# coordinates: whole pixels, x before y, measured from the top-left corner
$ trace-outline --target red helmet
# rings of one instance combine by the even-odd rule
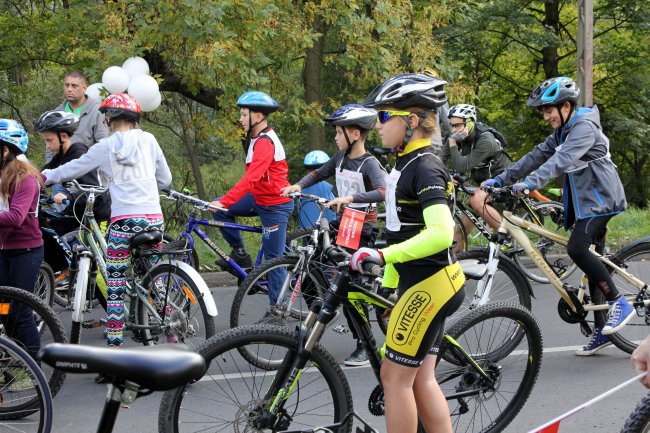
[[[122,118],[130,120],[139,121],[141,111],[140,106],[136,99],[129,95],[124,93],[117,93],[107,97],[100,106],[99,111],[107,115],[110,121],[111,120]]]

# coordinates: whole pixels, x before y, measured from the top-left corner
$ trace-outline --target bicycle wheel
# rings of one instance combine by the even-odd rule
[[[160,262],[146,275],[140,284],[146,291],[149,303],[162,318],[162,322],[149,310],[138,297],[136,308],[136,324],[148,327],[136,333],[144,345],[148,345],[170,341],[177,341],[195,348],[215,334],[214,318],[208,312],[205,301],[197,283],[192,275],[172,263]]]
[[[455,230],[458,230],[460,233],[460,241],[461,245],[457,251],[467,251],[469,248],[468,234],[462,222],[461,214],[454,212],[453,216],[453,220],[455,225]]]
[[[511,260],[502,255],[493,278],[489,296],[477,297],[478,285],[482,280],[472,276],[471,272],[466,272],[465,290],[466,296],[462,304],[457,311],[446,319],[447,326],[449,326],[461,317],[468,311],[492,301],[509,302],[517,303],[530,310],[532,305],[531,300],[531,287],[525,276]],[[487,260],[487,250],[482,249],[462,252],[456,255],[464,270],[485,268]],[[377,322],[382,332],[386,333],[390,313],[375,306]]]
[[[61,281],[56,282],[53,298],[56,304],[62,307],[71,307],[72,300],[74,298],[74,289],[72,293],[72,299],[68,298],[68,277],[62,278]],[[79,243],[79,229],[65,234],[62,238],[72,247]],[[100,303],[97,299],[93,299],[93,308],[99,307]]]
[[[188,249],[189,242],[187,238],[184,237],[177,239],[166,233],[163,236],[163,251],[167,251],[175,249],[180,250]],[[188,253],[176,255],[171,255],[171,258],[175,260],[179,260],[187,263],[198,272],[200,266],[198,254],[195,248],[188,252]]]
[[[54,311],[40,299],[34,295],[21,289],[4,286],[0,286],[0,316],[1,322],[0,335],[11,339],[34,358],[40,347],[53,342],[62,343],[68,343],[68,337],[60,320]],[[17,337],[22,332],[21,327],[12,318],[11,313],[24,308],[32,309],[36,325],[39,330],[40,340],[39,344],[25,344]],[[65,379],[65,373],[43,364],[42,369],[48,382],[52,395],[56,395],[60,389]]]
[[[577,266],[568,255],[566,246],[530,232],[526,232],[532,243],[539,251],[546,262],[559,278],[563,280],[574,272]],[[570,231],[564,228],[564,208],[562,203],[556,202],[541,202],[533,204],[532,209],[536,214],[536,218],[528,211],[520,215],[524,220],[534,222],[537,218],[544,227],[566,237],[570,237]],[[548,279],[513,240],[513,259],[529,279],[541,283],[549,283]]]
[[[51,429],[53,416],[52,401],[52,396],[45,376],[31,356],[8,338],[0,337],[0,395],[3,401],[0,405],[0,431],[49,433]]]
[[[159,411],[159,431],[168,433],[222,431],[251,431],[260,432],[285,430],[291,427],[300,429],[339,422],[352,408],[352,398],[350,389],[344,374],[333,356],[319,344],[315,345],[304,368],[289,394],[284,396],[282,409],[277,418],[266,421],[276,423],[274,427],[256,428],[253,423],[262,422],[263,411],[271,405],[275,396],[268,399],[264,396],[275,380],[275,373],[255,366],[242,357],[240,352],[254,352],[268,358],[286,358],[288,362],[294,362],[298,341],[298,333],[283,327],[267,325],[253,325],[222,332],[206,342],[198,350],[209,365],[206,375],[197,382],[165,393],[162,399]],[[346,428],[341,428],[339,432],[350,432],[352,426],[350,422]]]
[[[620,433],[650,433],[650,394],[648,394],[639,402],[627,419]]]
[[[53,306],[54,293],[55,289],[54,272],[51,267],[51,266],[44,262],[42,262],[40,266],[34,293],[49,306]]]
[[[487,304],[469,312],[455,323],[447,332],[491,378],[491,383],[483,379],[475,367],[459,356],[452,344],[445,339],[437,361],[436,378],[448,401],[451,413],[453,428],[456,433],[469,432],[500,432],[508,425],[521,409],[530,395],[540,370],[542,358],[542,337],[538,324],[528,310],[518,304],[497,302]]]
[[[283,302],[278,302],[274,308],[274,313],[290,327],[304,319],[309,312],[309,306],[313,300],[321,298],[328,285],[323,273],[316,267],[321,265],[314,262],[307,264],[307,273],[304,279],[299,278],[301,270],[298,266],[300,259],[298,255],[285,255],[273,259],[252,270],[239,286],[233,300],[230,317],[230,328],[258,322],[269,309],[268,284],[268,272],[282,270],[286,273],[285,282],[287,289]]]
[[[614,255],[612,261],[629,273],[646,283],[650,282],[650,243],[642,243],[632,248],[625,250]],[[636,314],[631,321],[621,330],[608,336],[611,342],[620,349],[631,354],[638,345],[638,342],[644,339],[650,331],[650,324],[646,321],[647,317],[640,317]],[[633,303],[639,291],[614,270],[611,277],[617,289],[629,302]],[[595,314],[596,324],[601,326],[606,322],[608,310],[596,310]],[[593,302],[597,305],[603,304],[607,301],[601,290],[595,290],[593,294]],[[641,292],[643,300],[650,300],[650,292],[646,289]]]
[[[296,247],[306,245],[313,232],[313,229],[304,228],[304,229],[295,230],[287,234],[286,239],[286,244],[290,249],[290,250],[294,251]]]

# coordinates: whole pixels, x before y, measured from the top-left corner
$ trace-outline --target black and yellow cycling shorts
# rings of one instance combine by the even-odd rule
[[[454,313],[462,303],[464,296],[463,286],[465,278],[459,263],[457,262],[443,268],[431,275],[431,270],[424,267],[408,267],[404,265],[395,268],[400,272],[398,289],[401,295],[390,317],[386,338],[386,358],[396,363],[408,366],[419,367],[428,353],[437,354],[443,335],[445,318]]]

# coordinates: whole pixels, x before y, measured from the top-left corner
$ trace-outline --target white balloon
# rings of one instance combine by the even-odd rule
[[[104,96],[102,96],[102,92],[103,88],[105,90],[102,84],[103,83],[94,83],[87,87],[86,94],[89,99],[95,100],[101,102],[104,100]]]
[[[123,63],[122,67],[127,73],[131,79],[141,75],[148,75],[150,70],[147,62],[145,59],[135,56],[137,57],[130,57]]]
[[[161,104],[161,99],[162,97],[160,92],[158,92],[157,96],[151,101],[148,102],[143,104],[140,104],[141,110],[144,112],[149,112],[153,111],[158,108]]]
[[[117,93],[124,92],[127,88],[129,84],[130,78],[126,71],[122,68],[118,66],[111,66],[105,70],[102,76],[102,83],[108,92],[112,94]]]
[[[141,75],[132,79],[128,86],[128,91],[129,95],[135,98],[141,106],[153,101],[159,93],[159,87],[157,82],[153,77],[146,75]]]

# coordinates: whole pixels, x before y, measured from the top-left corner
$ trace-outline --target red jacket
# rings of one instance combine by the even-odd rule
[[[281,189],[290,185],[288,178],[288,167],[282,145],[274,131],[269,127],[262,131],[260,136],[252,137],[246,160],[246,173],[235,186],[230,189],[219,201],[227,208],[240,200],[249,192],[253,195],[256,205],[271,206],[289,202],[291,198],[279,196]]]

